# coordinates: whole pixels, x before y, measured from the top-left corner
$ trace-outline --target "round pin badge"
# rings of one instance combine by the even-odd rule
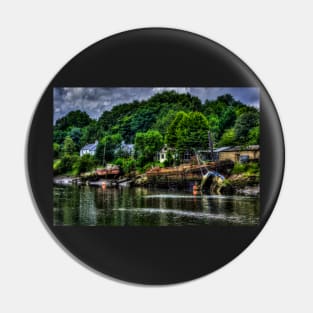
[[[100,41],[84,50],[65,65],[47,87],[33,116],[28,139],[28,174],[33,196],[45,223],[55,237],[68,252],[90,268],[109,276],[129,282],[148,284],[170,284],[191,280],[215,271],[237,257],[259,234],[274,208],[281,186],[284,168],[284,144],[281,126],[274,104],[264,86],[248,66],[230,51],[217,43],[195,34],[173,29],[149,28],[123,32]]]

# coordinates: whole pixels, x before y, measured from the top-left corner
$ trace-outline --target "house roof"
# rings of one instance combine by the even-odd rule
[[[214,152],[226,152],[243,151],[256,151],[260,149],[260,146],[258,145],[251,145],[249,146],[244,146],[246,147],[240,146],[226,147],[222,147],[218,149],[214,150]],[[220,149],[224,149],[219,151],[216,151]]]
[[[232,147],[228,146],[226,147],[221,147],[213,150],[213,152],[217,152],[217,153],[227,150],[231,148]]]
[[[134,144],[124,144],[126,143],[122,144],[122,148],[128,149],[131,150],[134,148]]]
[[[84,146],[81,150],[84,150],[95,151],[97,147],[97,143],[92,143],[94,144],[88,144]]]

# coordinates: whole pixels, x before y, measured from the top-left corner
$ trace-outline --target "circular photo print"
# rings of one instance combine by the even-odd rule
[[[261,231],[273,209],[280,190],[284,167],[284,145],[281,127],[274,105],[263,85],[249,67],[231,52],[215,42],[192,33],[172,29],[153,28],[128,31],[105,39],[85,49],[64,66],[47,87],[37,107],[31,125],[28,144],[28,167],[30,184],[39,210],[47,226],[69,253],[96,271],[124,281],[147,284],[169,284],[187,281],[212,272],[228,263],[243,251]]]

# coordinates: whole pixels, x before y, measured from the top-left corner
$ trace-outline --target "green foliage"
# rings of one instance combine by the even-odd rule
[[[140,173],[141,172],[145,172],[149,170],[154,167],[158,167],[163,168],[164,166],[164,164],[159,162],[150,162],[146,163],[142,168],[139,168]]]
[[[114,161],[114,164],[119,165],[123,173],[124,174],[128,175],[136,169],[136,161],[132,158],[120,158],[122,157],[118,158]]]
[[[162,136],[165,136],[169,126],[175,118],[176,114],[176,113],[173,109],[167,110],[168,109],[164,110],[160,113],[158,118],[152,127],[152,129],[157,130],[161,133]]]
[[[61,174],[71,174],[73,165],[77,160],[79,157],[76,155],[74,155],[64,154],[61,159],[58,159],[54,161],[53,166],[53,170],[54,174],[58,175]]]
[[[59,157],[60,151],[60,146],[59,144],[54,142],[53,145],[53,155],[54,159],[57,159]]]
[[[233,128],[226,130],[222,136],[219,142],[218,141],[218,146],[220,147],[225,146],[229,146],[233,145],[236,141],[234,140],[236,139],[235,132]]]
[[[174,154],[170,151],[168,151],[166,157],[166,159],[163,164],[164,164],[165,167],[167,167],[171,166],[175,164],[175,158]]]
[[[117,152],[120,148],[121,142],[122,142],[122,138],[121,134],[117,133],[112,135],[107,135],[101,139],[100,143],[98,143],[95,155],[96,160],[99,164],[103,164],[104,159],[105,163],[113,161],[115,157]]]
[[[53,142],[59,144],[63,144],[64,140],[67,135],[67,132],[54,128],[53,133]]]
[[[108,131],[113,124],[114,120],[114,116],[112,111],[104,111],[102,115],[100,117],[98,121],[98,127],[102,129],[104,131]]]
[[[69,164],[74,162],[69,157],[77,158],[80,149],[85,145],[99,140],[95,156],[95,163],[102,166],[104,157],[106,162],[114,163],[118,161],[126,173],[135,166],[132,156],[124,152],[121,148],[121,142],[130,143],[135,143],[136,155],[137,160],[136,165],[140,170],[149,163],[155,164],[155,155],[162,147],[164,142],[171,148],[175,149],[177,153],[169,153],[164,165],[171,166],[180,162],[180,157],[184,150],[203,149],[208,149],[208,130],[211,133],[215,146],[249,145],[258,144],[260,140],[259,111],[252,107],[247,106],[236,100],[230,95],[223,95],[212,101],[207,100],[202,104],[199,98],[186,94],[177,93],[173,91],[167,91],[156,94],[144,101],[135,101],[114,106],[111,111],[104,111],[97,121],[90,118],[87,113],[80,111],[73,111],[56,121],[53,131],[53,154],[56,161],[54,167],[57,173],[63,173],[73,170]],[[88,168],[84,161],[81,165],[76,159],[75,172],[79,172],[84,168]]]
[[[259,162],[251,162],[249,163],[248,163],[247,167],[247,171],[248,175],[259,175],[260,173],[260,166]]]
[[[74,175],[78,175],[84,172],[87,172],[92,170],[95,168],[96,164],[95,160],[93,156],[89,154],[86,154],[82,156],[77,158],[73,163],[72,166],[72,172]]]
[[[104,133],[101,127],[100,128],[98,124],[96,121],[92,121],[89,125],[83,128],[82,127],[80,142],[80,147],[78,148],[82,148],[85,145],[89,143],[93,143],[100,138],[102,138],[104,134]]]
[[[215,114],[211,114],[208,118],[208,126],[211,132],[213,139],[214,143],[215,142],[218,140],[220,132],[221,132],[220,127],[220,122],[219,117]]]
[[[55,159],[53,162],[53,173],[56,174],[60,174],[62,173],[61,168],[61,160],[59,159]]]
[[[75,149],[76,151],[79,150],[80,146],[81,146],[80,141],[82,134],[82,132],[80,128],[76,127],[72,127],[71,129],[70,127],[69,135],[70,137],[73,141],[75,145]]]
[[[105,154],[105,145],[102,141],[98,143],[95,154],[95,159],[98,164],[105,165],[104,152]]]
[[[256,126],[256,127],[250,129],[248,133],[248,144],[251,145],[255,145],[260,144],[260,126]]]
[[[80,128],[87,126],[92,120],[86,112],[83,112],[79,110],[75,111],[70,112],[65,116],[56,121],[55,128],[55,129],[63,131],[65,131],[70,127],[74,126]]]
[[[246,170],[246,165],[242,163],[235,163],[234,167],[232,171],[232,174],[240,174],[245,172]]]
[[[180,111],[176,113],[175,117],[170,125],[168,126],[166,134],[165,141],[169,147],[175,147],[177,143],[178,139],[178,126],[179,126],[181,121],[183,118],[187,118],[188,116],[185,112],[181,111]]]
[[[76,150],[75,144],[73,140],[72,140],[70,136],[67,136],[64,141],[63,145],[63,149],[62,150],[63,154],[69,154],[69,155],[73,154]]]
[[[257,162],[250,162],[246,163],[235,163],[234,167],[232,171],[232,174],[243,174],[246,176],[260,176],[260,164]]]
[[[234,129],[235,130],[236,140],[239,144],[244,144],[247,142],[250,129],[255,127],[259,125],[259,114],[256,112],[246,112],[248,113],[244,113],[237,118]]]
[[[135,150],[137,157],[138,165],[141,166],[145,163],[154,161],[157,152],[162,148],[163,142],[163,138],[161,134],[157,131],[155,130],[149,130],[149,131],[145,133],[141,132],[137,132],[136,134],[135,141]]]
[[[224,131],[225,130],[230,128],[234,126],[236,119],[236,113],[234,107],[230,106],[228,106],[222,113],[220,118],[219,125],[220,130],[219,131],[219,135],[223,133]]]
[[[181,152],[188,150],[194,149],[205,148],[208,146],[208,138],[209,124],[207,119],[202,113],[198,112],[190,112],[183,117],[177,126],[177,137],[176,148]]]

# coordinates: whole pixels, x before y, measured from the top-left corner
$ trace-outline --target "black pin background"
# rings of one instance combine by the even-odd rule
[[[194,34],[177,30],[156,28],[125,32],[105,39],[91,46],[72,59],[55,77],[44,92],[34,115],[29,135],[28,150],[28,159],[29,177],[35,200],[46,223],[57,239],[75,256],[92,268],[116,278],[132,282],[150,284],[164,284],[180,282],[196,278],[211,272],[223,266],[243,251],[260,232],[270,215],[276,202],[279,193],[284,171],[284,144],[281,126],[273,103],[264,87],[257,77],[239,58],[223,47],[212,41]],[[207,226],[173,227],[74,227],[53,226],[52,164],[53,87],[98,87],[155,87],[260,87],[261,133],[261,215],[260,224],[255,227],[217,227]],[[47,263],[47,268],[53,266]]]

